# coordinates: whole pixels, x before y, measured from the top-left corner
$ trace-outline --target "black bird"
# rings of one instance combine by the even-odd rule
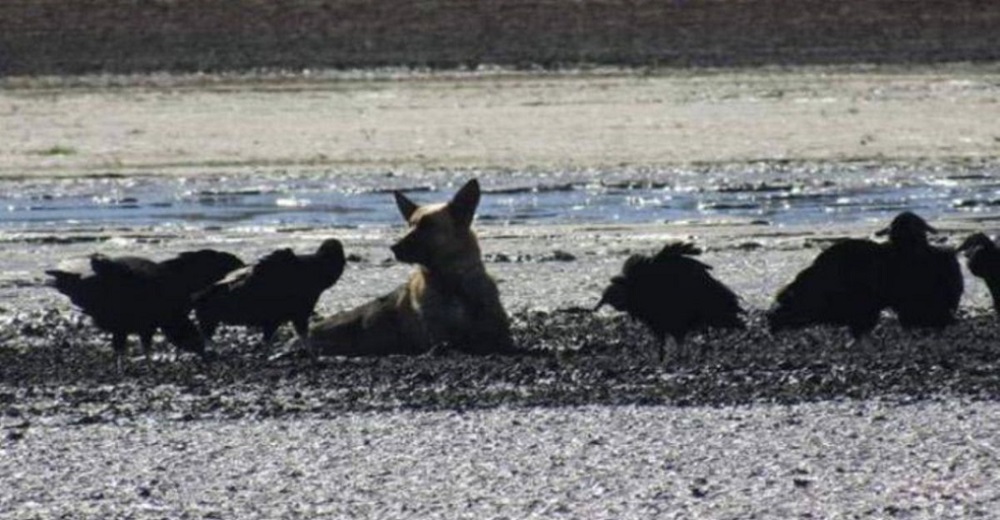
[[[702,252],[691,243],[670,243],[654,256],[633,255],[626,260],[621,274],[612,278],[611,284],[604,292],[595,310],[606,304],[646,324],[657,338],[659,360],[663,360],[665,353],[664,343],[667,335],[672,336],[679,349],[690,332],[710,328],[744,328],[741,316],[744,312],[740,305],[738,296],[709,273],[711,267],[690,257]]]
[[[53,278],[49,284],[68,297],[85,314],[91,317],[97,327],[112,334],[112,345],[115,352],[117,369],[120,374],[129,334],[138,334],[148,363],[154,333],[160,328],[171,343],[184,350],[204,355],[204,343],[197,329],[188,317],[192,304],[193,293],[221,278],[229,271],[244,264],[231,254],[210,250],[182,253],[176,257],[159,263],[145,258],[129,256],[113,257],[97,254],[90,258],[91,273],[50,270],[45,272]]]
[[[244,262],[232,254],[209,249],[187,252],[182,252],[177,256],[158,263],[159,277],[166,290],[174,296],[178,302],[183,302],[184,306],[183,312],[187,314],[193,307],[193,296],[224,277],[229,273],[245,266]]]
[[[341,242],[333,238],[323,242],[316,253],[297,255],[290,249],[282,249],[271,253],[254,264],[238,270],[198,294],[195,299],[195,312],[204,338],[211,338],[220,323],[262,327],[264,342],[270,342],[277,329],[286,322],[292,322],[299,339],[308,343],[308,321],[321,294],[339,280],[346,262]]]
[[[1000,317],[1000,250],[988,236],[982,233],[976,233],[966,238],[957,251],[963,251],[966,257],[969,270],[972,274],[984,280],[991,294],[995,311]]]
[[[882,309],[886,306],[879,284],[885,252],[882,245],[866,239],[847,239],[836,242],[819,254],[812,264],[798,274],[793,281],[781,289],[777,295],[775,303],[766,315],[771,332],[817,325],[847,326],[852,336],[857,339],[871,332],[877,324]]]
[[[889,239],[885,246],[886,256],[884,266],[884,274],[880,283],[887,305],[896,313],[900,323],[904,328],[923,327],[942,328],[953,323],[963,290],[963,279],[956,253],[953,249],[936,247],[928,243],[927,234],[938,232],[920,217],[911,212],[903,212],[896,216],[887,228],[876,233],[881,236],[888,235]]]

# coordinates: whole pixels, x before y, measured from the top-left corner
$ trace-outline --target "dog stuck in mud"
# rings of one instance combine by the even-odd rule
[[[400,192],[395,192],[396,205],[409,226],[408,233],[391,247],[397,260],[417,265],[408,281],[390,293],[352,310],[326,318],[312,327],[310,334],[313,347],[322,355],[375,356],[395,354],[419,355],[440,349],[452,349],[471,354],[508,354],[518,352],[513,345],[508,317],[500,301],[497,286],[485,269],[477,239],[471,226],[480,198],[479,183],[474,179],[467,182],[449,202],[419,206]]]

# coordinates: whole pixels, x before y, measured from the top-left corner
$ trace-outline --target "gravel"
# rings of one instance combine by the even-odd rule
[[[255,335],[229,328],[215,343],[222,359],[210,365],[161,351],[151,372],[136,361],[120,379],[113,372],[110,348],[85,320],[56,310],[7,319],[0,327],[5,346],[0,349],[0,475],[0,516],[7,518],[283,518],[316,517],[423,518],[874,517],[931,518],[989,516],[1000,495],[993,484],[1000,469],[995,442],[1000,416],[1000,369],[995,352],[999,332],[991,315],[973,316],[937,335],[906,332],[887,319],[870,342],[850,345],[844,332],[816,329],[772,337],[762,330],[760,313],[753,313],[748,331],[702,335],[692,340],[692,357],[658,366],[648,332],[624,318],[565,309],[515,314],[514,337],[535,354],[516,358],[451,355],[376,359],[323,358],[319,366],[294,356],[271,362]]]
[[[150,418],[119,425],[102,424],[87,427],[7,426],[0,465],[6,483],[0,490],[0,514],[5,518],[564,518],[827,518],[947,518],[990,517],[997,508],[997,442],[1000,408],[994,403],[948,400],[896,405],[876,401],[722,407],[658,407],[500,408],[470,411],[344,413],[325,419],[174,422]]]
[[[433,357],[369,359],[323,358],[317,367],[305,358],[268,359],[292,333],[286,329],[274,348],[260,344],[259,334],[232,327],[219,331],[214,348],[221,359],[208,365],[160,343],[150,371],[137,358],[117,377],[108,338],[31,275],[38,269],[37,255],[66,258],[87,253],[93,244],[63,244],[38,252],[11,244],[4,248],[12,279],[29,281],[3,285],[0,333],[0,518],[245,518],[352,517],[390,518],[655,517],[964,517],[991,512],[998,461],[993,448],[1000,393],[1000,331],[981,283],[969,278],[962,323],[938,333],[904,331],[888,316],[868,341],[852,345],[845,331],[818,328],[772,336],[764,330],[761,312],[779,285],[816,253],[807,240],[825,235],[814,229],[748,236],[745,226],[672,229],[577,230],[565,245],[538,239],[552,230],[520,228],[482,233],[484,249],[512,316],[515,340],[532,354],[519,357],[472,357],[452,353]],[[674,357],[660,366],[649,332],[620,314],[585,311],[627,255],[689,233],[709,249],[704,258],[742,295],[750,312],[748,330],[693,336],[687,358]],[[355,305],[399,282],[408,268],[381,262],[391,229],[363,239],[344,233],[348,249],[370,260],[352,263],[347,277],[323,298],[320,314]],[[224,246],[248,258],[275,245],[234,236]],[[161,255],[201,245],[203,236],[150,245]],[[724,244],[759,243],[751,255]],[[501,254],[521,260],[506,262],[488,256]],[[302,232],[302,243],[319,237]]]

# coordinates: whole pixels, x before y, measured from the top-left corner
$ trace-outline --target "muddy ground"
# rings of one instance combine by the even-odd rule
[[[775,292],[832,237],[870,235],[878,221],[818,226],[774,226],[748,221],[696,221],[632,225],[478,225],[488,269],[497,277],[519,343],[536,355],[517,358],[430,357],[267,361],[271,351],[252,334],[228,328],[217,339],[220,361],[206,366],[161,344],[151,371],[137,359],[118,377],[107,342],[63,298],[42,286],[42,269],[97,251],[165,257],[185,249],[215,246],[251,259],[276,247],[311,248],[326,236],[338,236],[355,256],[341,281],[320,302],[320,314],[345,309],[392,289],[410,269],[389,260],[388,247],[400,228],[214,229],[103,228],[5,231],[0,239],[0,475],[0,517],[26,518],[498,517],[965,517],[995,510],[1000,377],[999,329],[982,283],[968,276],[962,323],[939,334],[902,332],[888,316],[869,342],[850,345],[844,332],[818,329],[772,337],[761,326],[760,317]],[[292,169],[327,172],[340,183],[392,171],[391,183],[432,181],[444,190],[417,196],[432,201],[468,175],[556,179],[565,170],[635,168],[703,162],[743,171],[807,165],[874,163],[903,166],[900,172],[954,169],[996,161],[1000,83],[993,68],[964,66],[951,69],[755,71],[649,77],[617,73],[604,77],[495,75],[364,79],[196,78],[85,78],[76,84],[30,80],[0,92],[0,159],[7,187],[19,179],[86,174],[254,176]],[[642,327],[610,312],[584,312],[630,252],[651,251],[667,240],[690,238],[703,245],[717,276],[738,290],[750,312],[747,331],[694,337],[691,357],[655,364],[652,340]],[[941,219],[944,241],[953,245],[971,230],[991,230],[991,214]]]

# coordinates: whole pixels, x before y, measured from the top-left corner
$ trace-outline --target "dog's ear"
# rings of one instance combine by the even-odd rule
[[[408,222],[413,213],[418,209],[418,205],[413,202],[400,191],[394,191],[395,200],[398,208],[404,219]]]
[[[454,219],[463,227],[470,227],[480,199],[480,189],[477,179],[472,179],[465,184],[453,197],[448,206],[449,211]]]

